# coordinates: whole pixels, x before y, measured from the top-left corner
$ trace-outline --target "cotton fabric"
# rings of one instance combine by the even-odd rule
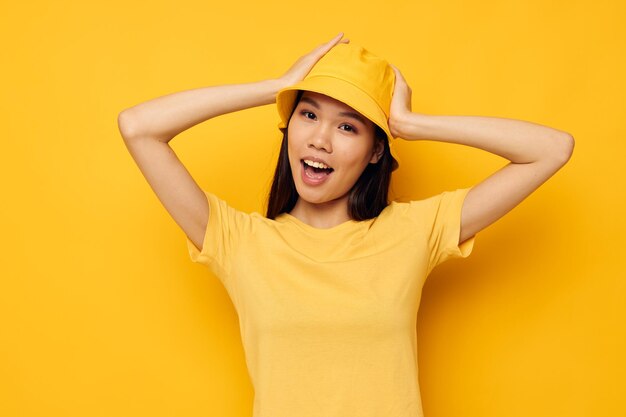
[[[188,251],[192,261],[207,266],[226,288],[239,317],[240,329],[249,375],[255,392],[253,417],[423,417],[418,378],[416,322],[422,287],[432,269],[446,260],[468,257],[473,250],[475,235],[458,246],[462,204],[470,188],[462,188],[419,200],[391,203],[374,219],[363,221],[350,220],[328,229],[317,229],[284,212],[272,220],[256,212],[249,214],[236,209],[212,193],[205,191],[211,209],[201,251],[187,238]]]

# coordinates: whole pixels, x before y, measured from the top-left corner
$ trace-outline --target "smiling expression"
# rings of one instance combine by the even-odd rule
[[[347,202],[347,195],[369,163],[376,163],[382,155],[382,145],[374,149],[374,140],[375,124],[343,102],[320,93],[305,91],[295,109],[288,125],[288,145],[289,161],[295,185],[300,198],[312,203],[323,203],[343,199]],[[317,185],[308,184],[302,179],[303,159],[322,161],[333,170],[324,181]]]

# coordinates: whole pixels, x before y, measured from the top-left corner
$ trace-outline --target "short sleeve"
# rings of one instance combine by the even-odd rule
[[[209,216],[203,242],[203,246],[200,251],[190,239],[186,237],[188,252],[192,261],[206,266],[225,284],[230,273],[232,259],[242,237],[249,225],[250,215],[235,209],[226,202],[215,195],[203,190],[207,198],[209,206]]]
[[[464,201],[466,196],[472,187],[445,192],[422,201],[425,205],[425,218],[430,224],[430,230],[426,230],[427,238],[427,244],[430,250],[429,263],[429,271],[438,265],[450,259],[457,258],[466,258],[472,253],[476,236],[472,236],[459,245],[459,241],[461,228],[461,214]]]

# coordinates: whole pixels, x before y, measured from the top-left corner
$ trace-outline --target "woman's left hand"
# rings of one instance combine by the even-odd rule
[[[400,137],[401,133],[399,132],[399,128],[406,115],[411,114],[411,97],[412,91],[406,82],[400,71],[394,66],[390,64],[395,73],[395,83],[394,90],[390,107],[390,114],[388,122],[391,134],[395,137]]]

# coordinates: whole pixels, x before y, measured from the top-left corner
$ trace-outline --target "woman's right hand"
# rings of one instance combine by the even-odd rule
[[[305,78],[306,76],[319,60],[322,57],[333,47],[339,43],[349,43],[349,39],[341,39],[343,36],[343,32],[341,32],[328,42],[322,44],[307,54],[299,58],[284,75],[278,78],[279,84],[281,88],[293,85]]]

